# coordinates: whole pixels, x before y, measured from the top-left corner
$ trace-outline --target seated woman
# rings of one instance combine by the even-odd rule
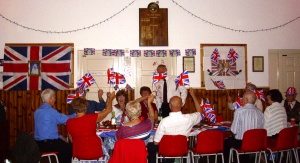
[[[287,115],[285,109],[281,104],[281,103],[283,99],[281,92],[277,89],[269,90],[269,91],[266,96],[267,102],[271,105],[267,107],[264,113],[264,118],[265,122],[264,123],[264,127],[267,131],[267,136],[271,138],[277,138],[279,133],[282,129],[287,127]]]
[[[146,86],[144,86],[140,88],[140,95],[143,97],[136,100],[139,102],[140,102],[141,108],[141,116],[139,117],[141,120],[145,120],[149,118],[149,111],[148,102],[148,98],[150,95],[152,93],[150,88]],[[154,122],[157,123],[158,121],[158,111],[155,103],[152,102],[151,105],[154,111]]]
[[[154,112],[151,103],[152,103],[154,99],[154,95],[152,95],[148,97],[140,97],[143,98],[148,98],[149,114],[149,118],[143,121],[142,122],[139,118],[141,114],[141,106],[139,102],[139,100],[129,102],[126,106],[126,114],[130,120],[129,122],[122,124],[116,134],[116,138],[119,139],[140,139],[144,140],[145,144],[147,144],[150,137],[151,132],[154,120]]]
[[[125,113],[125,109],[126,105],[128,102],[128,95],[125,90],[119,90],[116,94],[116,98],[117,104],[113,106],[112,112],[113,111],[115,112],[116,122],[116,123],[118,127],[121,123],[125,123],[129,121],[129,120]]]
[[[98,113],[92,114],[85,114],[88,107],[88,101],[84,98],[80,97],[73,99],[71,105],[73,109],[74,109],[76,113],[76,117],[69,119],[66,123],[66,127],[70,141],[73,143],[73,157],[80,159],[87,159],[85,160],[97,159],[103,156],[101,141],[99,137],[95,134],[96,130],[96,122],[100,122],[102,120],[111,112],[112,108],[112,102],[115,97],[115,93],[107,93],[107,104],[106,109]]]

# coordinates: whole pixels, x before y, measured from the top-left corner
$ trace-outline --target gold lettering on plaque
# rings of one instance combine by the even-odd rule
[[[140,8],[139,11],[139,34],[140,32],[139,45],[142,46],[168,46],[168,9],[159,9],[159,6],[155,3],[150,3],[147,8]]]

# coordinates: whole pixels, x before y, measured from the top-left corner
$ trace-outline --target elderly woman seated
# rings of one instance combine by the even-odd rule
[[[88,107],[88,103],[86,99],[81,97],[76,98],[72,101],[71,105],[73,109],[74,109],[76,113],[76,117],[69,119],[66,123],[67,132],[71,142],[73,143],[73,157],[80,159],[88,160],[97,159],[103,156],[101,141],[99,137],[95,134],[96,128],[96,122],[100,122],[102,120],[111,112],[112,108],[112,102],[115,97],[115,93],[107,93],[107,104],[106,109],[98,113],[92,114],[85,114]]]
[[[126,106],[126,114],[130,120],[129,122],[122,124],[116,134],[116,138],[119,139],[140,139],[144,140],[145,144],[147,144],[150,137],[151,132],[154,120],[154,112],[151,104],[154,100],[154,96],[152,94],[151,96],[143,97],[137,100],[129,102]],[[147,99],[148,97],[149,114],[149,118],[143,121],[139,119],[139,118],[141,114],[141,106],[139,102],[142,99]]]

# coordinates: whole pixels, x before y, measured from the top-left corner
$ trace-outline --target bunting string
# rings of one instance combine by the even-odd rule
[[[114,14],[111,16],[101,21],[91,25],[85,26],[81,28],[63,31],[51,30],[38,29],[36,28],[30,27],[14,21],[6,17],[2,14],[0,12],[0,17],[9,22],[22,28],[38,32],[40,32],[48,34],[61,34],[72,33],[81,31],[85,30],[89,30],[89,29],[105,23],[114,18],[118,15],[122,13],[124,11],[136,1],[137,0],[133,0],[133,1],[119,11]],[[207,23],[213,26],[236,32],[252,33],[255,32],[262,32],[274,30],[284,27],[289,24],[294,22],[300,19],[300,16],[297,17],[282,24],[274,26],[274,27],[259,29],[248,30],[238,29],[233,28],[228,26],[224,26],[205,19],[193,13],[185,8],[174,0],[172,0],[172,2],[185,11],[192,16],[202,21],[202,22]]]
[[[200,20],[213,26],[214,26],[228,30],[230,30],[236,32],[243,32],[247,33],[254,32],[260,32],[273,30],[284,27],[285,26],[299,19],[300,19],[300,16],[297,17],[280,25],[278,25],[273,27],[260,29],[248,30],[236,29],[229,27],[217,24],[216,24],[201,17],[196,15],[185,8],[181,5],[179,4],[174,0],[171,1],[174,3],[189,14],[194,17],[199,19]]]
[[[7,21],[20,27],[30,30],[34,31],[39,32],[50,34],[61,34],[77,32],[90,29],[91,28],[95,27],[109,21],[111,19],[112,19],[118,15],[125,10],[135,2],[137,0],[134,0],[122,9],[116,13],[111,16],[107,18],[106,19],[94,24],[80,28],[71,30],[63,31],[54,31],[39,29],[34,28],[27,26],[24,25],[14,21],[6,17],[0,13],[0,17],[1,17]]]

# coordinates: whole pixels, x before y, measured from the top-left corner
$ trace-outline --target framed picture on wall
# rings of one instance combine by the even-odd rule
[[[264,72],[264,57],[262,56],[253,56],[252,59],[252,71],[255,72]]]
[[[201,86],[206,88],[207,90],[230,89],[244,89],[247,81],[247,44],[200,44],[200,58],[202,71],[201,72]],[[225,85],[220,88],[220,84],[216,83],[221,83]]]
[[[187,70],[190,74],[190,72],[195,72],[195,58],[193,57],[183,57],[183,71]]]
[[[28,75],[31,76],[40,76],[41,72],[40,74],[41,66],[41,62],[39,61],[29,61],[28,64]]]

